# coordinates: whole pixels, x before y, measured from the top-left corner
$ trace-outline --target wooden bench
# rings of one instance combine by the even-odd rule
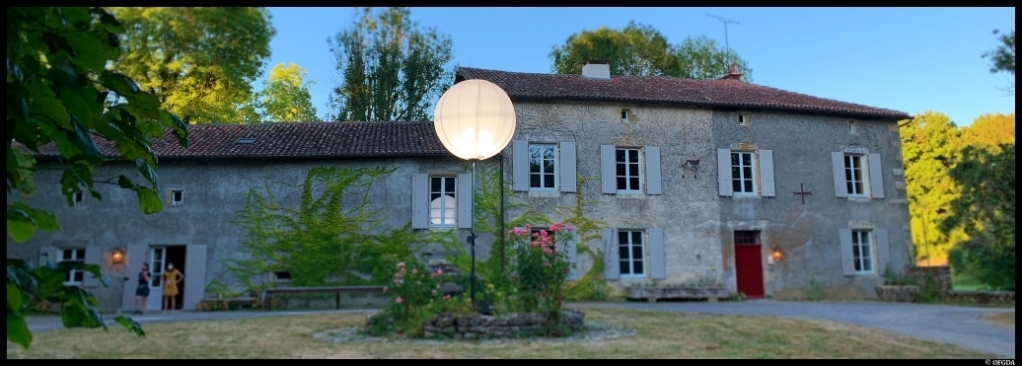
[[[271,303],[272,295],[280,293],[335,293],[336,309],[340,310],[340,294],[343,292],[383,292],[386,286],[336,286],[334,287],[306,287],[284,288],[275,288],[263,290],[263,302],[264,308],[267,312],[272,308]]]

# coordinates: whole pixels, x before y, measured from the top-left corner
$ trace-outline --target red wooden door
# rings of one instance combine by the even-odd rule
[[[760,298],[764,297],[764,288],[763,273],[761,251],[761,245],[735,245],[735,251],[737,282],[738,291],[743,293],[748,298]]]

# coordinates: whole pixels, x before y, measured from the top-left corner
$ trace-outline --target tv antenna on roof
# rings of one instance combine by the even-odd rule
[[[725,39],[727,51],[727,62],[729,66],[731,64],[730,57],[730,50],[728,41],[727,26],[729,23],[740,24],[737,21],[731,20],[710,14],[707,14],[708,16],[716,18],[724,23],[725,31]]]

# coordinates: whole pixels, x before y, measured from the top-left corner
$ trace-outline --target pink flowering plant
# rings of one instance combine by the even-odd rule
[[[401,262],[396,265],[392,279],[384,288],[385,294],[389,295],[390,300],[383,310],[370,318],[366,329],[367,333],[374,335],[381,335],[397,333],[413,336],[419,335],[424,321],[429,318],[443,313],[462,314],[473,311],[470,302],[466,299],[444,295],[441,291],[445,277],[442,268],[431,272],[419,263],[411,263]]]
[[[510,244],[510,292],[516,296],[504,300],[510,303],[508,307],[521,312],[554,312],[559,313],[564,299],[562,290],[570,269],[566,247],[567,243],[574,235],[571,228],[563,224],[551,223],[548,228],[534,232],[529,224],[524,228],[517,228],[508,232]]]

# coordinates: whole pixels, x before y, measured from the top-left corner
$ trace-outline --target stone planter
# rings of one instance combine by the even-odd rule
[[[919,290],[919,286],[907,285],[903,286],[897,285],[882,285],[875,288],[878,296],[882,301],[893,302],[905,302],[910,303],[915,301],[918,295]]]
[[[498,317],[482,315],[470,316],[456,316],[448,314],[443,314],[426,321],[423,326],[424,338],[436,338],[462,340],[502,338],[515,338],[528,337],[533,335],[547,325],[550,320],[546,314],[534,313],[530,314],[510,314]],[[565,326],[574,332],[578,332],[584,329],[584,312],[576,310],[562,310],[560,324]]]
[[[626,288],[626,298],[633,300],[646,300],[650,302],[655,302],[659,299],[703,300],[714,301],[728,298],[732,295],[726,288],[714,286],[673,286],[671,287],[630,287]]]

